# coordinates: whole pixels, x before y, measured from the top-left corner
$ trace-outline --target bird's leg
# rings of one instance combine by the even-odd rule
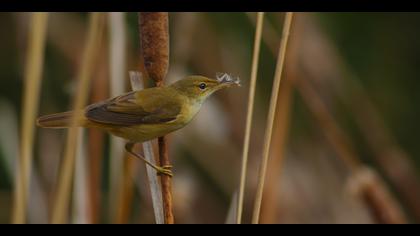
[[[128,142],[127,144],[126,142],[125,148],[127,152],[142,160],[147,164],[156,170],[158,174],[163,174],[167,175],[171,177],[173,176],[173,174],[171,170],[172,166],[171,165],[159,166],[156,165],[152,163],[146,159],[140,154],[136,153],[132,150],[134,146],[134,143],[130,142]]]

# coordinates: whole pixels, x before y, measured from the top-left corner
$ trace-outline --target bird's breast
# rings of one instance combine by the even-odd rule
[[[176,121],[183,125],[185,125],[187,124],[193,119],[200,109],[202,104],[201,102],[192,102],[187,105],[183,106],[182,110],[177,120]]]

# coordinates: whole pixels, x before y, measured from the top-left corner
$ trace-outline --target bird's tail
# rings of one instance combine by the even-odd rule
[[[73,115],[73,111],[68,111],[66,112],[65,112],[53,114],[42,116],[37,119],[37,125],[41,127],[48,128],[67,128],[71,126],[71,120]],[[84,122],[85,119],[78,119],[77,124],[77,126],[83,126]]]

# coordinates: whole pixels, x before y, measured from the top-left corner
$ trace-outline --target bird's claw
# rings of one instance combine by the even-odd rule
[[[163,165],[165,166],[158,167],[157,170],[157,174],[160,175],[166,175],[170,177],[173,177],[173,174],[171,170],[173,166],[171,165]]]

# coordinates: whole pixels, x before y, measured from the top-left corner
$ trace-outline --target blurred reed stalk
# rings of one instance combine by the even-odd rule
[[[269,164],[268,162],[266,187],[263,196],[264,201],[262,203],[261,210],[260,223],[264,224],[268,223],[269,224],[278,223],[278,210],[281,203],[279,202],[280,198],[279,193],[280,195],[281,186],[279,182],[281,182],[281,178],[285,156],[287,138],[289,131],[289,127],[293,102],[293,88],[289,77],[292,76],[287,68],[290,63],[291,65],[291,57],[288,57],[288,62],[285,69],[285,76],[281,86],[278,101],[273,130],[273,136],[272,141],[274,145],[271,146]]]
[[[358,159],[350,140],[346,135],[339,127],[325,105],[312,87],[306,82],[296,78],[295,85],[300,94],[320,125],[327,139],[332,145],[338,155],[350,170],[351,174],[348,180],[354,183],[352,189],[359,189],[356,191],[360,195],[372,213],[373,218],[379,223],[394,224],[406,223],[407,220],[399,204],[393,197],[386,185],[376,173],[372,170],[369,171],[369,177],[359,177],[367,175],[362,170],[370,169]]]
[[[110,54],[109,58],[110,62],[110,96],[114,97],[124,93],[125,92],[126,78],[126,32],[125,13],[119,12],[108,13],[109,39],[109,48]],[[120,182],[121,184],[123,179],[124,159],[124,140],[118,137],[112,136],[110,138],[111,145],[110,150],[110,170],[109,183],[110,183],[108,204],[109,206],[109,214],[112,218],[112,222],[116,220],[118,203],[117,199],[120,191]]]
[[[230,203],[227,214],[226,215],[225,224],[235,224],[237,220],[237,216],[238,200],[238,195],[237,191],[235,191],[231,198]]]
[[[80,128],[76,128],[77,117],[81,115],[82,109],[86,103],[88,96],[90,80],[92,76],[93,69],[95,62],[96,56],[98,52],[104,27],[104,17],[103,13],[90,13],[88,36],[83,53],[82,63],[78,77],[78,82],[77,93],[74,99],[73,108],[74,112],[71,123],[71,127],[68,132],[64,158],[61,168],[56,198],[54,204],[51,222],[54,223],[65,223],[67,222],[70,199],[71,187],[74,172],[75,158],[75,153],[77,149],[77,139]]]
[[[382,179],[380,175],[359,161],[358,157],[350,140],[340,128],[321,98],[312,87],[311,83],[301,81],[297,81],[297,87],[304,100],[320,124],[327,138],[336,150],[337,154],[342,158],[353,163],[347,164],[352,171],[349,180],[352,186],[353,192],[356,192],[366,204],[371,212],[374,219],[380,223],[406,223],[407,219],[399,203],[394,197],[387,185]],[[355,79],[347,79],[339,83],[348,82],[345,90],[331,82],[333,92],[339,99],[343,99],[347,105],[350,105],[353,112],[349,113],[356,117],[356,121],[364,133],[367,139],[372,139],[372,135],[377,135],[375,141],[381,142],[389,136],[380,134],[386,133],[386,129],[380,126],[381,123],[379,117],[375,112],[375,108],[362,88],[354,85],[358,81]],[[336,52],[326,40],[322,34],[317,37],[318,48],[322,48],[327,52],[323,52],[329,59],[333,63],[332,67],[342,69],[341,73],[349,75],[350,73],[345,67]],[[342,77],[342,75],[330,75],[337,72],[327,68],[317,68],[305,66],[307,73],[299,76],[310,78],[314,80],[327,77]],[[307,63],[313,63],[311,59],[302,55],[305,59],[303,65]],[[398,177],[395,185],[399,190],[401,181]],[[403,166],[408,162],[403,158],[399,158]],[[308,17],[303,17],[305,22],[314,22]],[[381,145],[381,147],[392,147],[391,142],[386,145]],[[376,122],[372,122],[370,115],[377,119]],[[319,71],[326,71],[329,75],[324,75]],[[359,99],[358,102],[350,102],[351,99]],[[405,178],[405,180],[413,180],[416,178]],[[310,27],[316,27],[313,23]],[[350,95],[347,91],[352,91]],[[390,175],[391,179],[395,176]],[[296,70],[301,73],[302,70]],[[404,186],[406,182],[402,181]]]
[[[241,223],[243,208],[243,202],[245,189],[247,164],[248,164],[249,145],[251,132],[252,118],[255,96],[255,91],[257,78],[259,57],[260,52],[261,38],[263,25],[264,13],[259,11],[257,14],[257,19],[255,35],[253,53],[252,63],[248,101],[246,123],[245,131],[243,148],[242,153],[242,159],[240,181],[238,198],[237,202],[236,221],[237,225]]]
[[[381,167],[395,188],[401,195],[402,201],[407,204],[409,211],[413,214],[417,221],[420,221],[420,204],[418,200],[420,197],[420,180],[419,176],[416,172],[415,165],[406,151],[401,148],[395,138],[387,127],[384,121],[364,87],[350,70],[343,60],[336,55],[332,55],[334,59],[335,66],[343,70],[343,74],[348,76],[350,79],[338,81],[340,84],[332,89],[335,95],[348,107],[355,119],[356,123],[361,131],[374,156],[374,159]],[[332,48],[331,51],[337,53]]]
[[[296,52],[298,46],[295,40],[300,40],[304,35],[302,34],[303,28],[301,24],[304,13],[296,13],[294,22],[295,26],[294,31],[295,41],[294,41],[290,43],[290,54],[289,58],[292,63],[288,64],[287,71],[293,75],[289,77],[290,82],[300,91],[304,91],[302,95],[304,101],[311,111],[320,122],[321,126],[325,132],[328,140],[333,144],[333,146],[343,159],[344,163],[346,163],[349,168],[356,170],[360,163],[352,149],[348,145],[349,141],[347,137],[345,137],[342,130],[338,126],[328,110],[309,83],[301,81],[297,78],[301,75],[299,68],[297,66],[301,60],[301,55]],[[278,39],[281,37],[277,34],[272,25],[267,22],[266,26],[272,34],[263,34],[263,40],[267,45],[273,55],[276,53],[275,44],[269,39],[273,38]],[[297,33],[299,37],[296,36]]]
[[[87,170],[89,174],[87,179],[88,183],[89,194],[87,195],[89,200],[88,209],[90,212],[89,223],[99,223],[102,214],[101,209],[103,195],[101,190],[102,180],[101,182],[104,156],[104,148],[107,134],[99,129],[87,129],[87,137],[88,135],[87,143],[89,143],[87,151],[86,165],[88,166]],[[110,65],[108,57],[107,42],[103,42],[100,46],[97,57],[95,72],[92,77],[91,86],[93,88],[90,94],[90,101],[102,101],[108,99],[110,94],[109,89],[109,69]],[[76,166],[75,173],[77,174],[79,170]]]
[[[293,80],[294,85],[309,109],[314,116],[325,136],[335,150],[338,155],[344,163],[350,170],[350,171],[355,172],[360,167],[362,163],[358,158],[349,138],[345,133],[338,125],[336,121],[329,111],[327,107],[323,102],[319,95],[316,92],[314,88],[310,85],[309,81],[304,81],[299,78],[295,78],[297,79]]]
[[[368,168],[359,159],[350,139],[342,129],[338,126],[337,122],[331,114],[326,106],[311,84],[307,81],[303,81],[300,77],[311,77],[308,75],[301,75],[293,81],[294,85],[323,131],[327,139],[335,150],[339,157],[346,165],[349,169],[351,173],[349,180],[358,179],[361,172],[359,171]],[[385,223],[389,224],[396,223],[405,223],[407,220],[398,202],[395,200],[387,187],[381,179],[379,175],[375,174],[373,178],[368,178],[369,184],[362,181],[355,181],[362,186],[357,187],[364,201],[372,213],[373,218],[379,223]],[[369,172],[373,175],[373,171]]]
[[[140,41],[145,68],[149,77],[154,80],[157,86],[164,86],[164,79],[167,73],[169,64],[169,47],[168,16],[168,12],[141,12],[139,15],[139,23]],[[161,178],[162,193],[164,212],[165,224],[174,224],[172,193],[172,186],[171,177],[166,175],[162,175]],[[159,151],[160,166],[166,166],[170,165],[166,137],[164,136],[158,138]]]
[[[390,131],[385,128],[384,122],[371,102],[367,97],[367,93],[363,92],[354,96],[359,98],[364,102],[351,101],[351,110],[358,110],[353,113],[357,122],[374,154],[375,161],[380,165],[395,188],[401,195],[402,201],[407,204],[409,210],[414,216],[418,223],[420,220],[420,205],[419,201],[420,197],[420,178],[416,172],[415,165],[406,152],[397,143],[397,142],[391,134]]]
[[[153,208],[154,210],[155,220],[157,224],[164,224],[164,220],[162,200],[162,193],[157,175],[156,170],[146,164],[147,177],[148,177],[151,194]],[[130,79],[133,92],[134,91],[138,91],[144,88],[143,83],[142,76],[140,72],[130,71]],[[146,160],[153,164],[157,164],[156,163],[153,151],[152,141],[148,141],[143,143],[144,156]]]
[[[349,138],[346,134],[338,125],[335,119],[330,113],[320,97],[312,87],[309,82],[297,78],[294,82],[299,93],[321,127],[327,139],[332,145],[338,155],[350,170],[351,174],[348,180],[358,179],[361,171],[368,168],[359,159]],[[400,205],[392,195],[388,188],[379,176],[371,169],[369,178],[365,181],[354,181],[362,186],[358,186],[360,195],[372,213],[373,218],[379,223],[394,224],[406,223],[407,220]],[[362,180],[367,179],[362,177]]]
[[[254,205],[252,220],[252,224],[257,224],[259,220],[262,198],[267,167],[268,160],[271,141],[272,135],[272,131],[275,115],[276,106],[277,106],[278,95],[285,58],[286,51],[288,39],[292,21],[293,16],[293,12],[286,12],[285,17],[281,41],[280,44],[280,48],[278,54],[277,62],[270,102],[269,110],[265,132],[265,134],[262,158],[258,176],[257,190]]]
[[[302,25],[300,19],[301,13],[295,13],[293,19],[293,33],[290,37],[288,45],[288,63],[285,64],[284,73],[284,78],[281,87],[276,111],[273,138],[274,145],[271,146],[270,155],[270,160],[268,164],[266,189],[263,193],[263,200],[261,210],[260,223],[278,223],[284,213],[278,211],[281,206],[280,198],[281,199],[280,193],[282,186],[280,185],[285,155],[286,144],[289,131],[289,125],[290,123],[294,89],[292,85],[292,82],[297,75],[298,67],[298,61],[301,50],[301,43],[299,39],[302,35]],[[270,22],[266,22],[263,39],[273,41],[272,46],[270,48],[274,56],[277,50],[275,42],[278,40],[277,34],[273,26]]]
[[[126,152],[124,152],[123,165],[123,169],[121,181],[118,184],[119,189],[117,193],[118,195],[116,198],[116,208],[115,223],[121,224],[128,223],[133,204],[134,190],[133,186],[137,183],[133,180],[134,176],[138,176],[139,167],[137,158],[132,158],[132,156]],[[138,66],[141,72],[139,73],[146,73],[144,67],[143,58],[139,58]],[[134,146],[134,151],[138,150],[138,146]],[[133,57],[138,54],[134,54]]]
[[[298,77],[310,77],[309,74],[302,74],[302,69],[293,66],[292,75],[289,79],[298,91],[311,112],[319,123],[327,139],[345,164],[350,169],[351,173],[349,180],[351,187],[353,193],[357,193],[362,198],[369,208],[376,221],[382,223],[400,223],[407,222],[406,218],[399,204],[392,195],[385,183],[375,171],[369,169],[369,176],[375,176],[367,178],[365,177],[360,178],[359,175],[366,176],[364,170],[369,168],[361,163],[356,154],[350,140],[340,128],[337,123],[320,97],[308,82],[302,81]],[[267,31],[272,34],[263,34],[263,40],[267,45],[272,53],[276,54],[275,46],[271,38],[273,37],[279,39],[280,37],[276,32],[271,24],[266,24],[266,27],[272,27]],[[292,59],[292,64],[300,64],[304,55],[299,55],[300,58]],[[299,26],[301,21],[297,19],[304,18],[307,14],[300,13],[298,16],[295,23]],[[303,34],[299,38],[305,37],[302,32],[305,32],[303,25],[298,28],[298,35]],[[296,42],[291,42],[291,50],[297,50],[295,46]],[[356,181],[352,179],[361,179],[366,181]],[[295,55],[294,51],[291,55]]]
[[[21,224],[26,222],[26,210],[29,196],[28,192],[30,183],[30,171],[32,166],[33,154],[32,149],[33,149],[35,126],[35,120],[37,115],[42,72],[43,68],[47,26],[48,13],[31,13],[29,32],[29,37],[25,70],[25,83],[23,103],[21,138],[20,153],[16,174],[16,183],[12,222]]]
[[[406,223],[407,220],[399,204],[392,195],[388,188],[379,175],[368,167],[363,164],[359,159],[350,139],[340,127],[326,106],[309,81],[303,81],[300,77],[310,78],[311,76],[300,73],[298,78],[293,81],[296,88],[323,131],[327,139],[331,144],[338,155],[350,170],[351,174],[348,180],[353,183],[353,189],[358,189],[357,192],[372,213],[372,217],[379,223]],[[359,176],[366,176],[366,171],[363,170],[369,170],[369,178]]]
[[[402,224],[407,223],[406,217],[401,209],[400,205],[390,192],[386,184],[377,172],[366,166],[362,166],[355,172],[352,175],[349,179],[347,187],[349,191],[357,197],[361,198],[368,206],[371,214],[377,223],[384,224]]]

